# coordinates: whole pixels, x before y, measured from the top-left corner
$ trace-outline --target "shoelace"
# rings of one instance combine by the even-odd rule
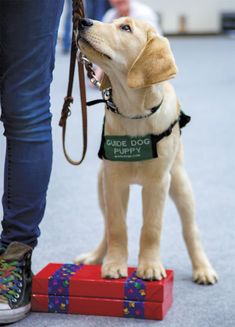
[[[15,302],[16,302],[20,295],[18,294],[21,292],[22,282],[22,271],[20,263],[17,261],[9,261],[9,262],[3,259],[0,259],[0,302],[6,303],[9,300]]]

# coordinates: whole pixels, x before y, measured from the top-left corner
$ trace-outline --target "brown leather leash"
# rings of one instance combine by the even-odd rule
[[[83,0],[73,0],[73,30],[71,48],[70,60],[69,79],[68,83],[67,94],[64,100],[64,104],[62,110],[60,119],[59,124],[62,128],[62,141],[64,154],[69,163],[76,165],[80,165],[84,159],[86,154],[87,148],[87,117],[86,94],[84,72],[84,64],[87,71],[88,77],[95,86],[99,84],[95,77],[95,73],[92,66],[92,63],[87,60],[81,53],[78,56],[78,45],[79,23],[80,19],[84,18],[85,16]],[[73,88],[74,74],[75,76],[76,61],[78,64],[78,73],[80,89],[81,111],[82,111],[83,147],[81,159],[77,161],[73,160],[69,155],[66,149],[66,133],[67,119],[71,114],[71,104],[73,103],[73,99],[72,94]]]

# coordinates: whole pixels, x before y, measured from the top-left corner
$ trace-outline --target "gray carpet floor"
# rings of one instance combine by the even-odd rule
[[[179,74],[173,82],[175,86],[184,111],[193,117],[191,124],[183,130],[182,136],[185,146],[185,163],[193,185],[197,206],[197,219],[206,251],[220,277],[219,283],[214,286],[198,286],[191,282],[191,267],[181,234],[181,228],[177,213],[172,203],[168,201],[165,213],[165,218],[161,249],[164,266],[175,271],[174,304],[164,321],[160,322],[118,318],[37,313],[32,313],[24,320],[15,324],[19,327],[74,326],[94,327],[101,326],[114,326],[209,327],[235,327],[235,273],[235,234],[235,199],[234,195],[235,177],[235,46],[234,39],[225,37],[209,38],[172,38],[171,43],[179,69]],[[96,185],[99,162],[97,155],[99,145],[103,114],[102,105],[89,109],[89,145],[87,158],[80,168],[69,165],[64,158],[61,145],[61,131],[57,124],[66,87],[68,58],[60,54],[58,49],[57,59],[52,88],[52,98],[54,149],[53,171],[48,196],[48,203],[45,217],[41,225],[41,236],[33,257],[33,269],[35,273],[49,262],[71,262],[75,255],[93,248],[101,237],[103,228],[102,219],[98,206]],[[129,265],[137,265],[138,244],[141,224],[141,205],[140,188],[133,185],[128,213],[129,239]],[[69,122],[68,146],[72,155],[77,158],[81,146],[79,101],[75,101],[72,117]],[[96,90],[88,90],[89,100],[99,96]],[[1,159],[3,158],[5,143],[3,136],[0,141]],[[1,182],[2,180],[3,160],[0,161]]]

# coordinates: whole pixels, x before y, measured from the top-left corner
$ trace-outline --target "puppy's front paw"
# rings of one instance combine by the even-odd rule
[[[73,261],[76,264],[82,263],[87,264],[93,265],[101,263],[103,258],[100,256],[95,252],[91,252],[87,253],[84,253],[75,257]]]
[[[193,281],[196,283],[206,285],[211,285],[215,284],[218,280],[218,276],[215,270],[210,266],[205,266],[207,267],[201,267],[194,269],[193,274]]]
[[[127,264],[125,263],[114,262],[110,262],[108,263],[104,263],[102,266],[102,277],[104,278],[108,278],[115,279],[127,277],[128,274],[127,269]]]
[[[137,270],[137,276],[140,278],[147,280],[161,280],[161,279],[166,277],[167,276],[165,270],[163,266],[160,262],[145,262],[139,264]]]

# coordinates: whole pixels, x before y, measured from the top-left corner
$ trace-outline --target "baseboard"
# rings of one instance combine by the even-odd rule
[[[217,36],[226,35],[225,33],[219,32],[220,33],[214,32],[207,32],[205,33],[164,33],[164,36],[171,37],[200,37]]]

